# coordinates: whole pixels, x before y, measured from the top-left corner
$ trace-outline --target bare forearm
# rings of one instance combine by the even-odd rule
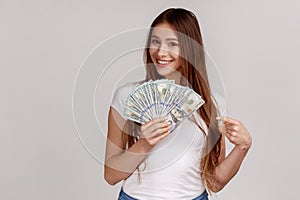
[[[116,184],[120,181],[125,179],[131,175],[136,169],[142,161],[146,158],[147,154],[150,150],[150,149],[145,147],[141,141],[139,140],[126,151],[124,151],[121,153],[113,156],[107,159],[105,165],[105,178],[108,183],[112,185]]]
[[[238,171],[242,163],[242,162],[246,155],[250,147],[246,147],[248,148],[243,147],[235,146],[226,158],[217,166],[215,170],[216,190],[218,191],[222,189],[235,175]]]

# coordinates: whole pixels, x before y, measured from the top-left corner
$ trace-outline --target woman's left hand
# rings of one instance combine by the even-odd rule
[[[234,119],[230,117],[217,117],[217,121],[218,120],[223,122],[223,127],[221,128],[221,132],[224,133],[231,143],[235,144],[235,145],[241,149],[246,150],[247,150],[251,147],[252,143],[252,139],[250,134],[246,128],[243,124],[243,123],[236,119]]]

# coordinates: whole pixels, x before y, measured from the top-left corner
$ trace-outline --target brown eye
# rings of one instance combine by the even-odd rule
[[[170,42],[169,45],[169,46],[173,47],[174,46],[178,46],[178,44],[174,42]]]
[[[156,39],[154,39],[150,41],[152,42],[150,43],[155,44],[159,44],[159,41]]]

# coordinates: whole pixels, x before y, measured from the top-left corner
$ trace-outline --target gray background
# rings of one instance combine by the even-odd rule
[[[226,91],[228,115],[243,121],[253,136],[253,145],[237,176],[220,192],[213,199],[300,199],[298,190],[300,161],[298,153],[299,130],[298,128],[300,107],[299,82],[300,23],[300,2],[295,0],[280,1],[276,0],[228,1],[141,1],[137,0],[127,1],[93,1],[8,1],[0,0],[0,70],[1,84],[0,117],[1,123],[0,158],[0,199],[44,199],[91,199],[116,199],[120,184],[110,187],[103,179],[103,165],[89,155],[77,136],[72,113],[72,93],[73,85],[79,66],[95,46],[112,35],[132,28],[149,26],[158,13],[171,6],[182,6],[195,12],[200,22],[206,48],[220,70]]]

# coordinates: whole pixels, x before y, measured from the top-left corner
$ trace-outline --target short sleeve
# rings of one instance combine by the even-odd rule
[[[110,105],[112,107],[125,119],[126,119],[123,114],[124,106],[125,101],[131,92],[134,88],[134,84],[132,83],[126,83],[118,88],[114,94],[113,98]]]

